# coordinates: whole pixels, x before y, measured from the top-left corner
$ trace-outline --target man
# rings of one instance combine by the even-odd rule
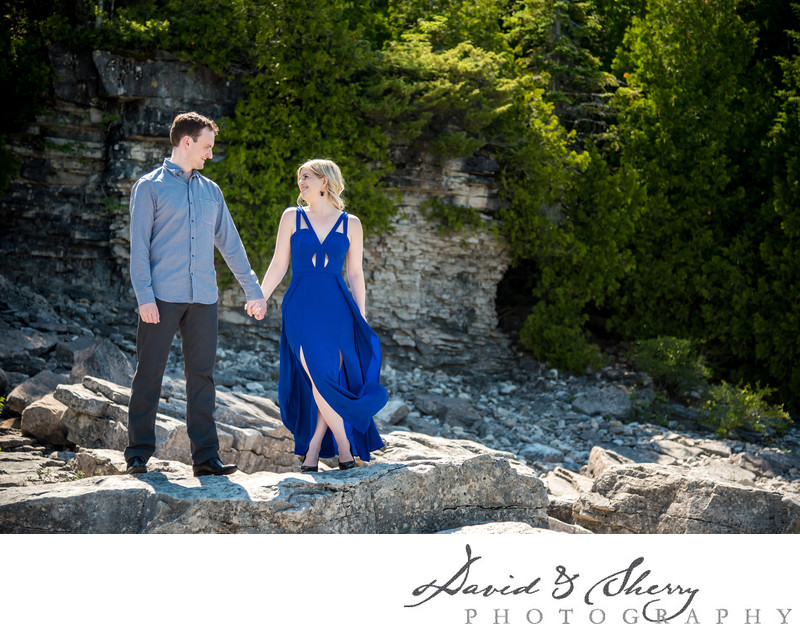
[[[213,414],[215,406],[215,388],[213,376],[216,356],[218,317],[218,293],[214,263],[214,247],[218,249],[246,294],[246,313],[261,321],[266,313],[266,303],[220,189],[213,181],[199,174],[206,160],[210,160],[218,128],[215,122],[194,112],[176,116],[170,131],[172,154],[160,167],[139,179],[133,187],[130,202],[130,274],[139,307],[137,339],[137,366],[132,386],[128,421],[129,444],[125,451],[128,474],[145,473],[147,460],[155,452],[155,421],[164,371],[176,329],[180,329],[183,348],[187,406],[186,419],[195,475],[224,475],[236,471],[236,465],[223,465],[218,455],[219,445]]]

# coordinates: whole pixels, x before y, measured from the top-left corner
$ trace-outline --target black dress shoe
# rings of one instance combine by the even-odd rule
[[[147,472],[146,461],[143,457],[136,456],[126,461],[128,468],[127,466],[126,474],[142,474]]]
[[[217,456],[202,463],[193,465],[193,472],[195,476],[210,475],[228,475],[238,470],[237,465],[224,465]]]

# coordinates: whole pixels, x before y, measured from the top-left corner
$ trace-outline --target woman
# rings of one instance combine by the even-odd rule
[[[355,456],[369,462],[370,452],[384,446],[372,418],[387,402],[387,391],[378,383],[381,359],[379,340],[366,321],[363,263],[363,230],[359,219],[344,212],[344,182],[339,167],[331,160],[315,159],[304,163],[297,171],[299,194],[296,208],[286,209],[280,221],[274,254],[261,286],[267,300],[285,275],[291,260],[292,274],[290,286],[282,301],[282,328],[280,349],[279,400],[283,422],[295,437],[295,453],[302,456],[302,472],[317,472],[319,459],[338,455],[340,470],[355,467]],[[345,263],[351,292],[344,283],[342,268]]]

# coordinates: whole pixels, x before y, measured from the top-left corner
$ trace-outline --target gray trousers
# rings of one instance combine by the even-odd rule
[[[162,382],[171,346],[176,330],[180,330],[184,360],[187,408],[186,419],[193,463],[200,463],[218,456],[219,442],[213,415],[215,407],[215,385],[213,377],[216,358],[218,323],[218,304],[180,303],[168,303],[156,299],[161,322],[155,324],[148,324],[139,319],[137,334],[137,366],[132,385],[128,425],[129,444],[124,453],[126,461],[137,455],[147,460],[156,451],[155,423]]]

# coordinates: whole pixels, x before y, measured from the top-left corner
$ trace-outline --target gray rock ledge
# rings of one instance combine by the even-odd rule
[[[548,500],[544,485],[533,470],[500,457],[485,454],[459,459],[371,465],[346,472],[335,471],[312,474],[262,472],[250,475],[238,472],[228,477],[192,477],[181,463],[172,471],[159,471],[137,476],[100,476],[54,485],[12,488],[0,492],[0,532],[19,533],[65,532],[74,533],[430,533],[486,522],[522,522],[534,528],[548,528]]]

